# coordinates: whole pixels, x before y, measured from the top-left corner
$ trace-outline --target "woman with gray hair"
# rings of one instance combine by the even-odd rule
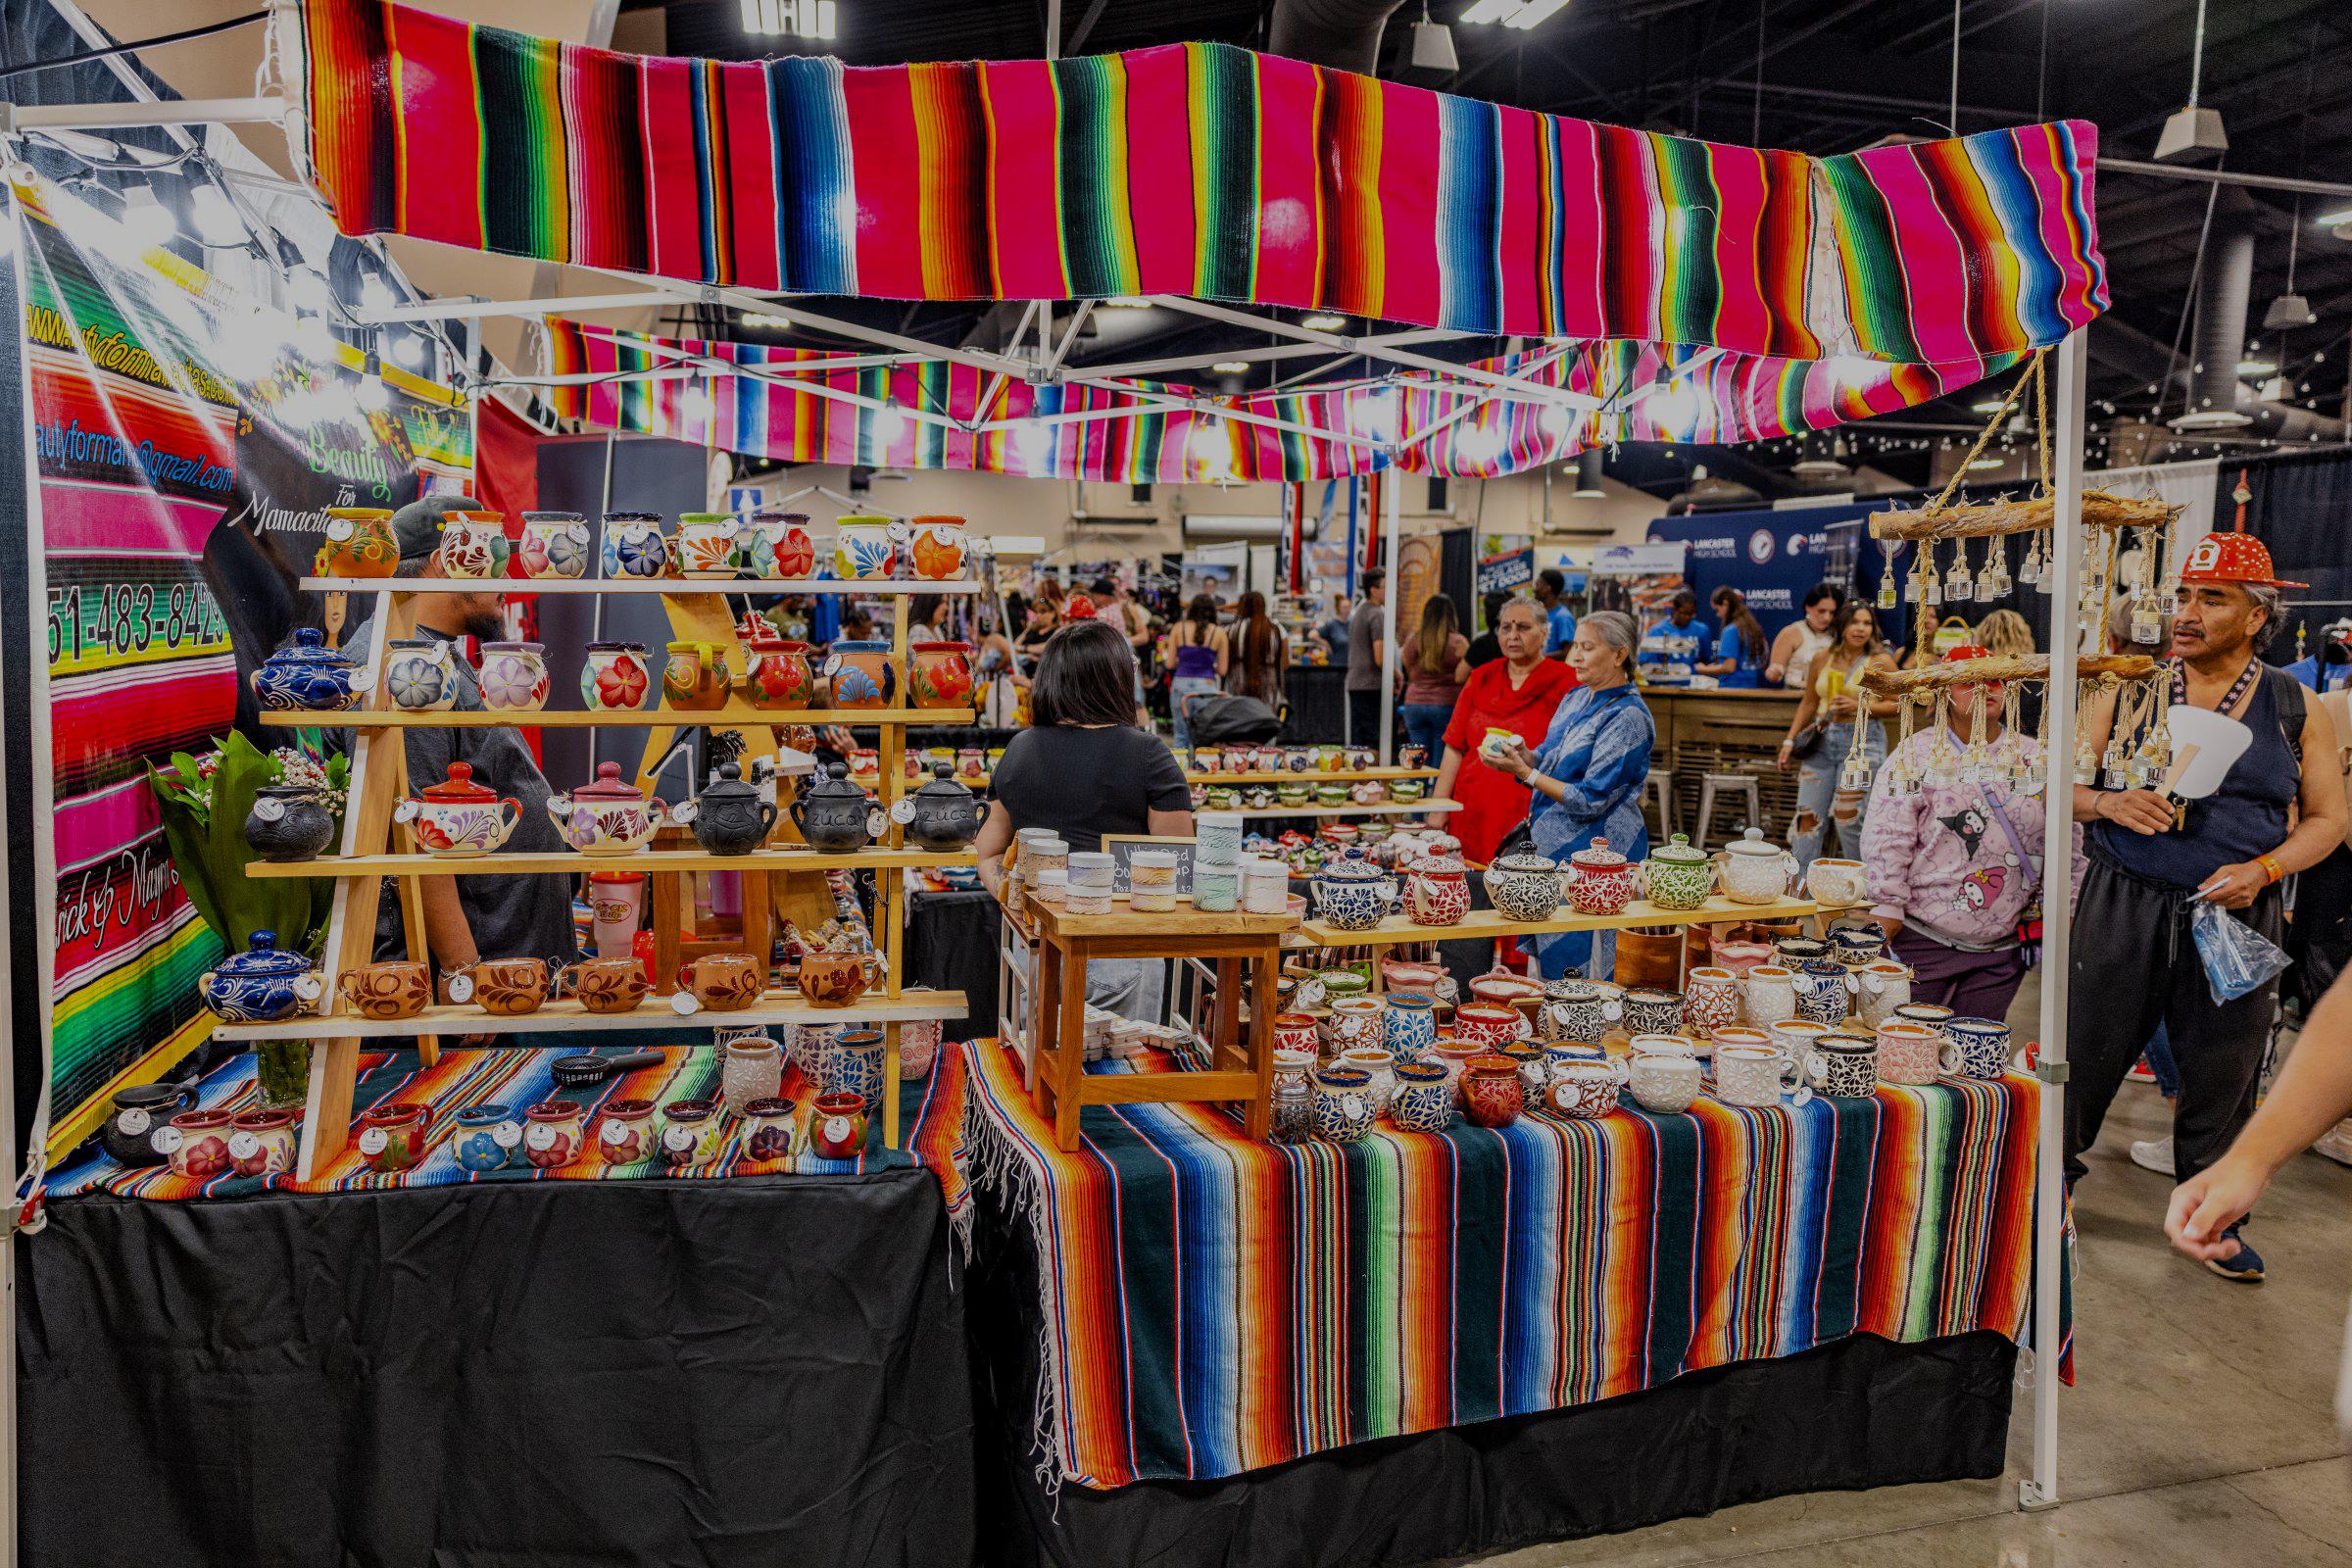
[[[1581,683],[1561,702],[1542,746],[1532,751],[1521,743],[1492,763],[1517,777],[1534,792],[1528,825],[1539,851],[1557,859],[1586,849],[1597,838],[1635,861],[1646,857],[1648,842],[1641,803],[1655,735],[1654,719],[1632,683],[1640,633],[1630,615],[1604,610],[1580,620],[1567,657]],[[1545,978],[1558,978],[1594,957],[1592,933],[1560,933],[1533,939]],[[1611,945],[1604,944],[1599,960],[1608,962]]]

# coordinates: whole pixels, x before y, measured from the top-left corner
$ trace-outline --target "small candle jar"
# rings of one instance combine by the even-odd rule
[[[167,1156],[173,1175],[201,1182],[226,1173],[232,1168],[227,1147],[231,1117],[226,1110],[201,1109],[179,1112],[153,1135],[153,1147]]]
[[[712,1160],[716,1154],[723,1136],[723,1125],[718,1117],[716,1103],[707,1098],[673,1101],[664,1110],[664,1125],[661,1142],[661,1157],[665,1167],[676,1169]]]
[[[781,1048],[764,1034],[731,1040],[725,1044],[720,1098],[729,1114],[740,1117],[746,1114],[745,1107],[754,1102],[773,1098],[780,1092],[783,1061]]]
[[[560,1100],[541,1102],[527,1108],[523,1140],[524,1157],[533,1168],[550,1169],[567,1165],[579,1153],[584,1127],[585,1113],[579,1102]]]
[[[749,1102],[744,1110],[746,1129],[745,1154],[753,1161],[770,1161],[784,1159],[792,1153],[797,1104],[791,1098],[771,1097]]]
[[[295,1110],[284,1108],[261,1108],[237,1113],[231,1123],[226,1148],[234,1171],[241,1176],[263,1177],[286,1173],[295,1166],[298,1141]]]
[[[653,1122],[654,1102],[642,1099],[609,1101],[602,1109],[598,1138],[599,1152],[607,1163],[617,1165],[635,1164],[651,1157],[655,1137]]]
[[[810,1131],[811,1148],[822,1156],[835,1159],[853,1159],[858,1157],[864,1150],[867,1119],[862,1099],[855,1094],[838,1093],[820,1096],[813,1104]]]
[[[483,1102],[459,1111],[455,1118],[457,1130],[453,1136],[453,1152],[462,1169],[477,1174],[504,1169],[520,1162],[518,1152],[523,1143],[523,1129],[519,1120],[505,1103]]]
[[[356,1148],[368,1169],[382,1175],[403,1171],[415,1165],[422,1153],[426,1109],[420,1104],[396,1103],[371,1107],[360,1116]]]

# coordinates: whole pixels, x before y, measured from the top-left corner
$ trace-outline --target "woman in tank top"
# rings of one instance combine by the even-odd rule
[[[1185,706],[1188,696],[1218,691],[1229,662],[1229,639],[1218,619],[1216,600],[1206,592],[1197,595],[1171,634],[1174,656],[1171,674],[1170,699],[1175,744],[1180,751],[1189,751],[1192,741]]]

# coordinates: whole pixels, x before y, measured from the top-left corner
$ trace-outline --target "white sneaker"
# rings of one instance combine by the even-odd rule
[[[2314,1142],[2313,1151],[2341,1164],[2352,1165],[2352,1118],[2348,1118]]]
[[[2130,1147],[2130,1155],[2133,1163],[2171,1179],[2175,1174],[2173,1138],[2169,1135],[2162,1139],[2151,1141],[2133,1141]]]

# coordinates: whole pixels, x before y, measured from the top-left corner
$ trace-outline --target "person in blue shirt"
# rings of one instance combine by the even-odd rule
[[[1545,615],[1546,625],[1545,658],[1564,659],[1575,638],[1578,619],[1564,602],[1565,575],[1556,568],[1546,568],[1538,574],[1535,586],[1535,595]]]
[[[1669,614],[1651,626],[1642,640],[1638,662],[1650,674],[1685,677],[1695,670],[1712,646],[1709,626],[1696,617],[1697,598],[1689,588],[1679,591],[1669,603]]]
[[[2308,689],[2325,694],[2352,686],[2352,618],[2345,618],[2321,628],[2317,652],[2285,665],[2287,672]]]
[[[1709,602],[1723,624],[1713,662],[1698,663],[1697,671],[1714,677],[1723,688],[1753,688],[1758,687],[1768,645],[1760,625],[1739,591],[1727,585],[1716,588]]]

